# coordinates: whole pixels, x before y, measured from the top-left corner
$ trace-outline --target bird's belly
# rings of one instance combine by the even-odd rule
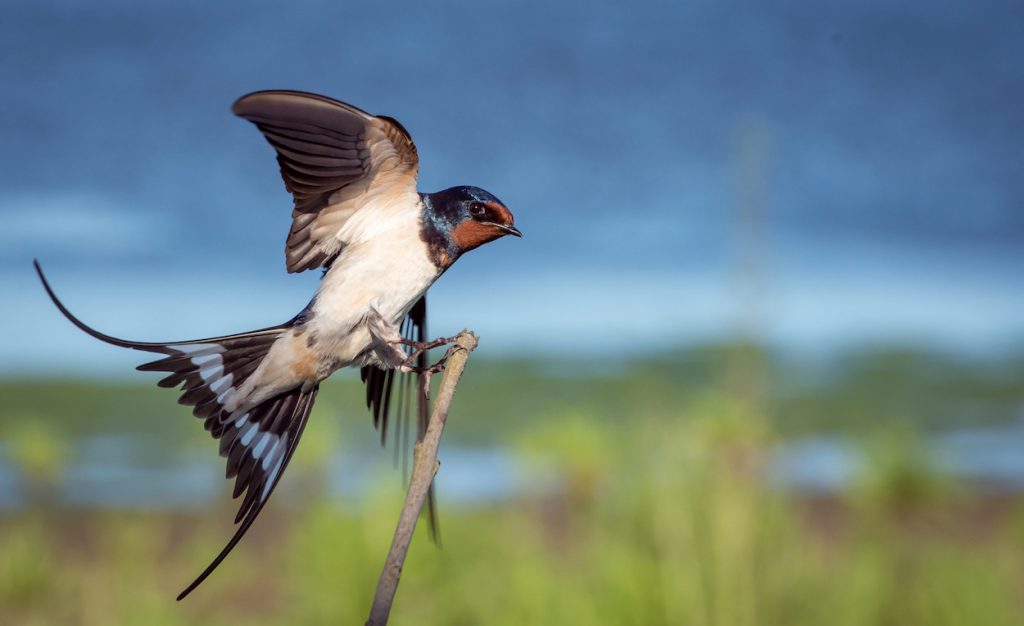
[[[372,346],[373,338],[367,325],[367,317],[374,311],[390,324],[397,326],[412,306],[425,292],[438,276],[438,270],[428,258],[421,242],[416,240],[417,247],[408,246],[403,249],[390,248],[373,250],[353,250],[347,259],[345,253],[337,259],[323,281],[312,308],[312,317],[309,324],[319,350],[333,358],[337,367],[366,363],[367,352]]]

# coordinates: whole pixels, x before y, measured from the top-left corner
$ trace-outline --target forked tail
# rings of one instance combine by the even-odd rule
[[[227,478],[235,478],[233,498],[245,494],[235,519],[238,528],[226,546],[201,575],[178,596],[179,601],[198,586],[220,563],[235,546],[259,514],[288,464],[304,428],[319,387],[306,388],[298,387],[274,396],[251,408],[229,411],[225,407],[234,392],[254,373],[273,344],[291,325],[287,324],[235,335],[166,343],[129,341],[107,335],[90,327],[73,315],[56,296],[36,260],[34,264],[44,288],[55,305],[72,324],[93,337],[116,346],[165,355],[160,359],[138,366],[138,370],[168,372],[157,385],[170,388],[182,386],[179,403],[193,407],[193,414],[204,420],[204,427],[219,441],[220,455],[227,458]]]

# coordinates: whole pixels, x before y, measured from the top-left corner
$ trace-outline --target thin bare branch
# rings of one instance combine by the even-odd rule
[[[392,543],[379,579],[369,617],[366,626],[383,626],[387,623],[394,598],[415,527],[435,475],[440,465],[436,455],[449,410],[456,388],[464,370],[469,354],[478,345],[478,338],[470,330],[463,330],[456,338],[456,348],[447,361],[432,413],[423,439],[414,446],[414,459],[411,479]]]

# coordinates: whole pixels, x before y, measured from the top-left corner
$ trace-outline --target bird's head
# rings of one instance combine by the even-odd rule
[[[440,223],[450,245],[460,254],[507,235],[522,236],[521,232],[514,226],[514,217],[508,208],[494,195],[480,188],[468,186],[459,186],[428,195],[434,220]]]

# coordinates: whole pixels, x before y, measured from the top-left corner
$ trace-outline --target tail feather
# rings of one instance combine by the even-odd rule
[[[400,374],[394,369],[385,370],[372,366],[366,366],[361,369],[361,379],[366,385],[366,403],[372,414],[374,426],[379,430],[381,445],[386,445],[389,423],[394,412],[398,422],[394,435],[395,463],[397,467],[400,454],[403,461],[403,476],[407,476],[409,416],[415,402],[417,430],[416,441],[421,441],[426,432],[429,418],[429,399],[422,390],[422,374],[414,378],[408,374]],[[413,306],[402,323],[402,334],[405,338],[422,342],[427,340],[426,318],[427,314],[426,296],[422,296]],[[432,482],[427,495],[427,519],[431,537],[435,544],[441,546],[441,541],[434,486]],[[423,370],[427,365],[427,353],[422,351],[417,358],[417,367]]]
[[[139,371],[168,371],[169,375],[159,381],[158,385],[171,388],[181,385],[182,391],[178,403],[194,407],[193,414],[197,417],[208,419],[215,416],[231,398],[233,393],[253,374],[274,343],[287,329],[286,324],[273,328],[205,340],[195,343],[173,343],[163,344],[170,355],[161,359],[138,366]],[[208,429],[213,425],[207,424]]]
[[[223,407],[232,394],[256,369],[272,345],[290,326],[285,324],[238,334],[192,340],[169,342],[146,342],[130,341],[105,334],[87,325],[70,312],[57,296],[49,284],[39,264],[36,260],[34,265],[45,290],[59,311],[74,325],[91,336],[115,346],[165,355],[161,358],[138,366],[137,370],[167,372],[168,376],[157,382],[158,386],[166,388],[182,387],[179,404],[194,406],[193,415],[206,420],[205,427],[212,431]]]
[[[235,419],[233,414],[221,439],[223,456],[228,456],[228,477],[236,477],[233,498],[246,492],[235,518],[238,528],[227,544],[210,564],[176,599],[181,600],[205,580],[235,547],[258,516],[279,481],[293,454],[307,421],[319,387],[315,386],[308,390],[297,388],[268,400]],[[230,441],[227,454],[223,447],[224,441]]]
[[[235,479],[233,499],[245,494],[235,519],[239,526],[229,542],[208,567],[178,597],[179,601],[197,587],[226,557],[253,523],[267,501],[288,464],[308,419],[318,388],[299,387],[285,391],[252,407],[229,411],[224,407],[237,388],[251,376],[276,340],[289,329],[289,324],[234,335],[167,343],[130,341],[110,336],[91,328],[72,314],[57,297],[45,277],[39,264],[35,261],[35,268],[46,291],[57,308],[72,324],[93,337],[116,346],[165,355],[159,359],[140,365],[138,370],[165,372],[169,374],[157,383],[162,387],[182,387],[179,403],[193,406],[193,414],[204,420],[204,426],[219,443],[219,454],[227,459],[226,477]]]
[[[288,324],[278,325],[241,334],[165,343],[157,342],[142,342],[126,340],[105,334],[87,325],[70,312],[56,295],[47,280],[38,261],[34,259],[33,264],[45,290],[53,303],[64,316],[74,325],[84,332],[95,338],[112,345],[137,350],[164,354],[172,356],[179,356],[185,352],[192,351],[191,356],[201,356],[210,352],[196,346],[200,344],[210,344],[241,337],[259,335],[265,333],[278,332]],[[181,347],[181,350],[173,350],[172,347]]]

